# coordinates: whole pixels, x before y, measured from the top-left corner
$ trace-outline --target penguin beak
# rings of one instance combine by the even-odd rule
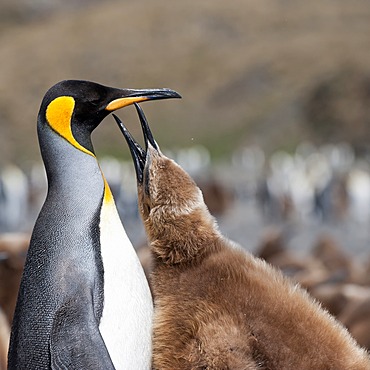
[[[159,148],[157,144],[154,139],[147,120],[141,107],[136,103],[134,103],[136,109],[138,113],[139,117],[144,138],[145,150],[135,141],[130,133],[124,125],[122,121],[114,114],[112,114],[125,138],[130,150],[131,154],[133,160],[137,178],[138,183],[141,185],[143,184],[143,178],[144,170],[147,159],[148,148],[149,146],[159,152]]]
[[[144,89],[140,90],[126,89],[118,90],[118,97],[108,103],[104,110],[111,112],[129,105],[149,100],[154,100],[174,98],[181,98],[181,96],[176,92],[170,89],[164,89]]]

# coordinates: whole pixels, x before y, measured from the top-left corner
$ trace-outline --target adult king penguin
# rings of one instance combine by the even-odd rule
[[[34,228],[21,282],[12,328],[7,368],[20,370],[43,369],[150,369],[151,354],[152,298],[141,265],[120,221],[111,192],[97,161],[91,140],[91,133],[110,112],[134,103],[148,100],[181,97],[170,89],[151,89],[145,90],[117,89],[86,81],[68,80],[57,83],[47,92],[40,107],[37,126],[40,148],[48,179],[48,193]]]
[[[188,174],[173,161],[162,154],[153,138],[141,108],[137,105],[146,144],[145,151],[136,143],[119,119],[115,117],[129,145],[137,173],[139,206],[153,257],[153,268],[151,278],[154,300],[153,353],[153,370],[191,369],[276,370],[340,370],[370,370],[370,359],[368,354],[357,345],[348,332],[302,290],[269,265],[238,247],[221,235],[203,200],[202,193]]]

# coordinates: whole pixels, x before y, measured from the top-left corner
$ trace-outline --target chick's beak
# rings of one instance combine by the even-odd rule
[[[137,90],[131,89],[124,89],[119,91],[116,98],[109,102],[105,108],[105,110],[111,112],[129,105],[149,100],[154,100],[174,98],[182,98],[179,94],[173,90],[164,88],[165,89],[141,89]]]
[[[130,150],[131,154],[133,160],[137,178],[138,184],[143,184],[143,178],[144,170],[147,158],[148,147],[149,145],[157,151],[159,151],[158,146],[154,139],[147,120],[141,107],[136,103],[134,103],[136,109],[139,117],[144,138],[145,150],[137,143],[125,126],[121,120],[114,114],[112,114],[125,138]]]

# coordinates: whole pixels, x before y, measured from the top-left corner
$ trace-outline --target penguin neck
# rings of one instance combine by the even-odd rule
[[[165,221],[152,223],[153,220],[148,219],[145,223],[146,229],[151,241],[151,248],[157,258],[157,263],[162,263],[170,265],[175,264],[177,265],[182,264],[194,263],[201,260],[207,255],[216,251],[220,245],[221,235],[219,231],[215,220],[209,213],[205,206],[193,210],[190,214],[186,214],[172,218],[170,222]]]
[[[66,207],[70,206],[74,208],[83,208],[84,204],[81,201],[77,202],[76,199],[83,199],[92,204],[100,203],[102,199],[105,185],[103,176],[95,156],[81,151],[73,146],[66,140],[49,128],[45,126],[38,130],[41,152],[45,167],[48,180],[48,195],[52,196],[54,200],[59,198]]]

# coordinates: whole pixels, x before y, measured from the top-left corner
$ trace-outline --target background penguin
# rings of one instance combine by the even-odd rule
[[[286,370],[361,369],[370,369],[370,359],[367,353],[359,347],[345,329],[308,296],[306,292],[290,282],[279,272],[263,261],[244,251],[222,236],[203,201],[201,192],[187,173],[174,162],[161,153],[151,134],[141,109],[137,106],[144,133],[146,149],[140,148],[119,120],[115,117],[129,145],[136,169],[138,184],[139,207],[154,258],[151,280],[155,305],[153,343],[153,369],[282,369]]]
[[[70,80],[58,83],[47,92],[40,107],[37,126],[40,147],[48,178],[48,193],[44,204],[34,227],[20,288],[13,322],[8,360],[9,369],[114,369],[146,369],[150,368],[151,342],[152,301],[147,282],[136,255],[119,219],[109,187],[99,167],[91,141],[91,133],[110,112],[138,101],[178,97],[177,93],[167,89],[145,90],[116,89],[85,81]]]

